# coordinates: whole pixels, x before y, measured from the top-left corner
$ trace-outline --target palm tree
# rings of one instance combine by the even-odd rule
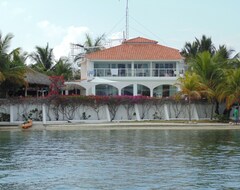
[[[101,50],[103,47],[103,42],[105,39],[105,34],[103,34],[99,36],[94,40],[93,40],[89,34],[86,34],[86,38],[85,45],[86,53],[90,53]]]
[[[240,98],[240,70],[239,68],[237,69],[231,69],[225,70],[225,78],[224,82],[220,83],[218,87],[218,91],[220,92],[219,100],[221,101],[226,100],[226,108],[229,110],[235,102],[239,104]]]
[[[217,51],[216,50],[216,54],[218,54],[224,59],[230,59],[231,54],[235,51],[233,49],[229,49],[225,46],[227,45],[219,45],[219,47]]]
[[[209,88],[213,90],[216,88],[217,84],[219,84],[223,79],[223,69],[225,68],[220,66],[223,65],[223,64],[225,60],[221,59],[223,58],[217,54],[216,53],[213,57],[208,51],[204,51],[206,52],[198,53],[196,57],[191,59],[189,62],[190,66],[191,69],[189,70],[199,75],[200,79],[200,82],[204,83]]]
[[[103,49],[105,47],[103,47],[105,39],[105,34],[103,34],[99,36],[94,40],[90,35],[91,34],[86,34],[86,40],[84,44],[84,45],[79,44],[75,44],[78,46],[84,48],[86,54],[98,51]],[[75,62],[81,59],[82,59],[83,54],[78,54],[75,58],[74,60]]]
[[[34,61],[34,64],[32,66],[33,69],[35,69],[40,72],[44,72],[46,73],[50,70],[53,65],[54,61],[53,49],[51,48],[49,48],[49,44],[45,47],[36,46],[36,52],[34,52],[30,54],[30,58]]]
[[[13,35],[9,33],[10,34],[8,34],[4,37],[3,38],[1,31],[0,33],[0,85],[5,79],[4,70],[6,67],[9,60],[7,59],[9,59],[9,55],[8,50],[10,46],[10,43],[13,37]]]
[[[215,52],[215,48],[210,37],[206,37],[204,34],[200,40],[196,38],[196,41],[198,45],[198,52],[201,52],[208,51],[212,56]]]
[[[189,59],[192,58],[196,57],[197,54],[201,52],[208,51],[212,56],[215,52],[215,48],[210,37],[206,37],[204,34],[200,40],[196,38],[195,37],[195,41],[191,43],[190,42],[186,42],[183,49],[181,50],[181,54],[185,57],[187,62],[188,62]]]
[[[204,96],[208,98],[209,101],[213,103],[212,106],[212,112],[211,117],[213,117],[213,113],[214,103],[216,103],[216,108],[214,113],[219,114],[219,110],[218,112],[219,107],[219,103],[217,100],[218,94],[216,89],[219,84],[224,80],[223,73],[223,68],[220,66],[224,64],[222,63],[224,60],[219,54],[211,55],[210,52],[206,51],[205,52],[199,53],[197,54],[195,58],[190,59],[189,63],[191,68],[191,71],[197,74],[199,77],[200,82],[205,85],[206,89],[205,88]]]
[[[25,67],[26,54],[21,52],[21,51],[20,47],[15,49],[10,52],[8,52],[9,46],[10,48],[10,43],[13,37],[13,35],[11,34],[7,34],[4,38],[0,32],[0,82],[1,92],[3,92],[4,91],[6,96],[8,95],[8,91],[12,88],[13,89],[17,89],[15,88],[23,85],[27,85],[24,79],[26,70]]]
[[[66,57],[61,57],[52,68],[51,71],[52,71],[51,74],[53,75],[60,76],[64,76],[64,79],[67,80],[71,79],[73,77],[73,73],[71,65],[68,58]]]
[[[182,77],[177,80],[180,82],[176,84],[179,85],[179,86],[181,90],[178,94],[177,92],[177,97],[184,96],[186,97],[188,103],[188,107],[189,121],[191,121],[191,100],[193,99],[197,99],[201,98],[201,95],[204,90],[205,90],[205,86],[201,83],[200,82],[200,76],[195,73],[186,72],[184,77]]]
[[[186,42],[183,49],[182,49],[181,53],[185,58],[189,58],[194,57],[197,55],[198,51],[198,46],[197,42],[189,43],[191,42]]]

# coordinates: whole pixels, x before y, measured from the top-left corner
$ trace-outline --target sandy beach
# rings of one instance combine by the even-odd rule
[[[190,123],[186,122],[184,123],[172,122],[174,123],[168,122],[113,122],[109,123],[50,123],[48,124],[34,123],[32,127],[26,130],[137,130],[135,129],[142,130],[240,130],[240,124],[236,125],[235,124],[223,123],[211,123],[203,122],[199,123],[195,122]],[[1,125],[0,127],[0,131],[17,130],[23,130],[25,129],[21,129],[20,125]]]

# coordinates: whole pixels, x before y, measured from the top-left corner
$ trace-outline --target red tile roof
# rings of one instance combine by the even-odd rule
[[[88,54],[86,57],[91,60],[177,60],[182,59],[184,58],[180,55],[179,50],[157,44],[159,42],[152,40],[151,40],[145,38],[139,37],[137,38],[131,39],[123,42],[121,45],[113,47],[99,51]]]

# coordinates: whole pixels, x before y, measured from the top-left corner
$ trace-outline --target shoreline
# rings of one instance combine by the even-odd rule
[[[38,123],[34,123],[32,127],[28,129],[22,129],[19,124],[13,125],[0,125],[0,131],[7,131],[11,130],[20,131],[30,131],[39,130],[37,131],[46,130],[50,131],[55,130],[240,130],[240,124],[236,125],[231,123],[232,124],[226,123],[219,123],[199,122],[201,123],[194,122],[190,123],[186,122],[184,123],[172,122],[113,122],[109,123],[56,123],[51,123],[46,124]]]

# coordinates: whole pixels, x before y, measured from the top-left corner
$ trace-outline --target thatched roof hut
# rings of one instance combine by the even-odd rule
[[[45,85],[49,86],[51,83],[51,82],[48,76],[44,74],[38,72],[28,67],[25,75],[25,79],[28,84],[34,84]]]

